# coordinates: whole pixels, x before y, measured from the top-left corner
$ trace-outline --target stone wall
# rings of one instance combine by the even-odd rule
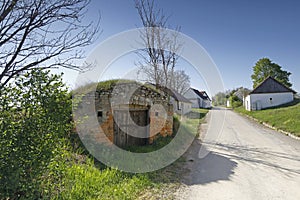
[[[154,88],[147,87],[143,85],[134,82],[132,83],[122,83],[118,84],[112,88],[103,90],[98,89],[95,94],[95,108],[98,121],[100,126],[98,131],[106,135],[108,139],[112,142],[114,141],[114,119],[113,115],[115,110],[147,110],[149,119],[149,137],[148,141],[150,144],[154,141],[156,137],[160,135],[164,137],[168,135],[172,135],[173,119],[173,106],[168,103],[168,97],[166,94],[159,91]],[[99,141],[103,140],[99,137],[96,136],[101,134],[95,134],[96,138]]]

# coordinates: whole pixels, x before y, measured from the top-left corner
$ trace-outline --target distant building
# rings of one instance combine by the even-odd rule
[[[181,114],[179,115],[184,115],[190,112],[192,107],[192,102],[190,101],[182,95],[173,89],[162,86],[158,86],[158,89],[165,93],[170,97],[169,102],[169,103],[173,105],[173,109],[174,113]],[[154,87],[155,87],[155,84],[154,84],[147,82],[146,85],[150,85]]]
[[[241,101],[243,104],[244,106],[245,101],[245,97],[252,91],[246,88],[241,87],[235,90],[233,91],[235,91],[232,95],[232,96],[228,98],[226,102],[226,107],[232,107],[232,103],[231,99],[233,96],[236,97],[237,97],[237,99]]]
[[[168,87],[160,87],[159,89],[166,93],[170,96],[170,104],[173,104],[173,109],[175,114],[176,113],[182,115],[184,115],[190,112],[192,107],[192,102],[190,101],[182,95],[175,91],[175,90],[167,88]]]
[[[212,105],[211,100],[205,91],[200,91],[196,89],[192,88],[189,88],[187,92],[185,92],[184,97],[187,99],[191,102],[192,102],[192,108],[211,108]]]
[[[241,87],[239,88],[238,88],[234,94],[237,98],[238,97],[239,100],[244,101],[245,96],[246,96],[252,91],[246,88]]]
[[[231,107],[231,103],[229,99],[226,101],[226,107],[229,107],[227,108]]]
[[[273,107],[288,103],[293,101],[294,97],[295,91],[287,87],[275,79],[271,77],[268,77],[259,85],[245,97],[245,109],[250,111],[253,110],[260,110],[266,108]]]

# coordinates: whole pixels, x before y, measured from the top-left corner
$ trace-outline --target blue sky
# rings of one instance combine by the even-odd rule
[[[170,15],[169,23],[173,28],[177,25],[181,26],[181,32],[187,35],[195,40],[204,47],[217,66],[223,79],[225,88],[230,89],[242,86],[252,88],[252,82],[250,77],[252,73],[252,67],[261,57],[268,57],[274,62],[282,66],[284,70],[290,71],[292,74],[290,80],[293,84],[293,89],[300,92],[300,1],[294,0],[280,1],[282,0],[253,0],[249,1],[243,0],[162,0],[157,2],[158,7],[163,8],[165,15]],[[141,27],[138,15],[134,7],[133,0],[92,0],[88,13],[86,14],[88,19],[95,19],[101,12],[101,26],[102,32],[97,41],[94,45],[87,49],[88,53],[98,44],[113,35],[134,28]],[[196,77],[192,77],[192,86],[201,89],[205,89],[205,87]],[[75,76],[75,73],[70,72],[67,78],[70,83]],[[180,68],[185,69],[184,62],[182,62]]]

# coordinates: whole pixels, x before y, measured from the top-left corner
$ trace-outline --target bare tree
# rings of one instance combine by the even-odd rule
[[[135,6],[137,10],[143,25],[145,28],[141,35],[145,47],[146,48],[137,52],[142,59],[143,60],[137,63],[137,64],[142,72],[147,76],[148,81],[154,82],[158,86],[166,86],[170,85],[171,79],[170,74],[174,73],[174,69],[177,61],[179,57],[178,54],[183,46],[178,41],[178,32],[171,35],[166,31],[167,25],[168,17],[166,17],[161,9],[156,9],[154,2],[154,0],[135,0]],[[175,29],[179,32],[179,26]]]
[[[178,92],[178,93],[183,95],[190,87],[190,77],[184,72],[186,71],[180,70],[176,70],[170,74],[171,80],[168,85],[168,87]]]
[[[82,58],[83,54],[82,47],[90,45],[99,29],[99,22],[100,16],[95,22],[91,22],[87,24],[82,23],[86,7],[91,0],[1,0],[0,7],[0,89],[4,87],[10,80],[26,71],[38,68],[66,67],[71,69],[82,70],[82,67],[77,65],[74,61]]]

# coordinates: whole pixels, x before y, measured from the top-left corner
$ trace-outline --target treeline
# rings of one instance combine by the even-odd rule
[[[240,87],[235,89],[224,91],[226,92],[220,92],[215,95],[212,99],[214,107],[215,106],[228,106],[227,103],[228,101],[230,105],[230,107],[238,107],[243,105],[243,98],[247,95],[249,94],[250,90],[246,88],[242,87]]]

